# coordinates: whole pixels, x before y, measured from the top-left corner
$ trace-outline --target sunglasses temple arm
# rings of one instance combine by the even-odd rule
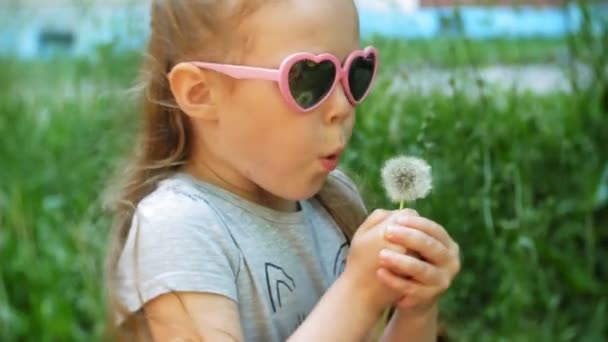
[[[236,79],[251,79],[275,81],[278,82],[280,78],[280,70],[253,67],[211,63],[193,62],[193,64],[198,67],[218,72]]]

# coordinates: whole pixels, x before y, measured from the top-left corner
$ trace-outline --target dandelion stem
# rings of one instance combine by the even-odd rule
[[[399,210],[400,210],[404,209],[405,205],[405,200],[401,200]]]

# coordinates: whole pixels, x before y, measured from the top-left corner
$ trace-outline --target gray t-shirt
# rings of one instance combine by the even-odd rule
[[[300,211],[291,213],[278,212],[246,200],[218,187],[199,181],[184,173],[179,173],[159,183],[158,188],[139,203],[128,238],[118,264],[118,295],[130,313],[138,312],[147,301],[171,291],[202,292],[222,295],[238,303],[242,327],[247,341],[285,341],[308,315],[321,297],[343,270],[348,247],[344,234],[316,199],[300,201]]]

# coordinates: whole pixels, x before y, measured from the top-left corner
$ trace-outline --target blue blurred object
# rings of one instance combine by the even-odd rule
[[[0,55],[12,55],[23,58],[42,58],[59,54],[84,55],[92,53],[100,45],[105,45],[117,50],[142,48],[148,31],[148,7],[141,5],[93,5],[88,8],[64,6],[60,7],[44,5],[37,8],[22,8],[4,9],[0,5]],[[444,7],[440,8],[424,7],[406,11],[384,6],[366,6],[364,1],[359,1],[362,36],[367,37],[376,34],[392,37],[411,39],[425,39],[449,36],[464,36],[472,39],[505,38],[559,38],[570,32],[575,32],[581,27],[582,15],[577,6],[551,7],[519,6],[515,7]],[[600,13],[603,18],[608,17],[608,4],[594,6],[593,14]]]
[[[581,25],[581,14],[579,9],[574,7],[559,8],[555,7],[528,7],[473,7],[447,8],[424,8],[412,13],[403,13],[398,11],[386,12],[362,11],[360,15],[363,35],[380,34],[387,36],[401,38],[432,38],[449,35],[462,35],[474,39],[497,38],[529,38],[533,37],[554,38],[562,37],[569,32],[576,31]]]

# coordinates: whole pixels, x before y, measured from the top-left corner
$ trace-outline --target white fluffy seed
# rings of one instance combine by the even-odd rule
[[[431,168],[426,161],[419,158],[407,156],[400,156],[388,160],[385,164],[382,170],[382,176],[383,184],[389,198],[395,202],[408,201],[412,201],[426,197],[432,188],[432,183]]]

